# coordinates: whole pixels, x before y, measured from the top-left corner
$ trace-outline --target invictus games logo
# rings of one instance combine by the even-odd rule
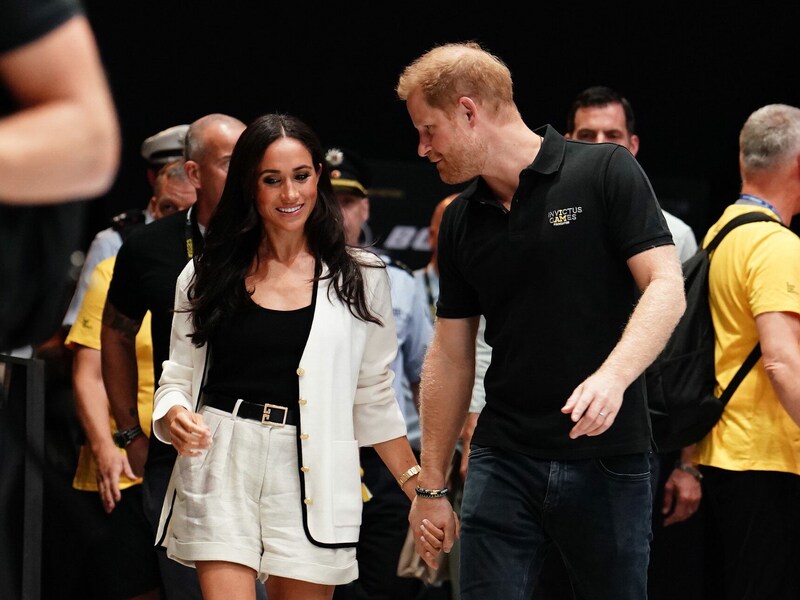
[[[547,212],[549,223],[555,226],[567,225],[576,220],[578,215],[582,213],[582,207],[578,206],[579,207],[570,207]]]

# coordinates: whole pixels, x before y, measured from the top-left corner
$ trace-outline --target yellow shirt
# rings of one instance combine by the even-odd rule
[[[116,257],[112,256],[98,264],[93,272],[83,300],[76,318],[64,343],[71,348],[76,343],[87,347],[99,350],[101,346],[100,340],[103,311],[112,276]],[[138,412],[141,426],[146,435],[150,435],[154,390],[154,375],[150,321],[151,315],[147,312],[135,340],[138,371]],[[73,488],[89,491],[97,491],[96,472],[97,466],[88,442],[82,446],[73,483]],[[119,487],[123,489],[142,482],[141,478],[132,480],[122,474],[120,478]],[[116,424],[111,416],[110,421],[110,431],[116,431]],[[124,449],[119,450],[124,453]]]
[[[715,363],[718,386],[715,393],[719,397],[759,339],[754,316],[769,312],[790,312],[800,314],[800,239],[790,231],[775,224],[758,222],[741,226],[730,233],[712,255],[709,279],[711,312],[716,335]],[[794,423],[778,400],[760,359],[737,389],[726,407],[721,419],[698,446],[698,461],[702,464],[735,471],[762,470],[800,474],[800,428]],[[729,221],[740,214],[757,210],[775,216],[770,210],[747,205],[732,205],[726,209],[719,221],[710,229],[704,241],[704,245]]]

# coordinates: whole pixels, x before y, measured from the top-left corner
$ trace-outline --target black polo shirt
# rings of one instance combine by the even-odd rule
[[[119,312],[131,319],[141,321],[149,309],[151,313],[151,325],[155,382],[157,387],[161,375],[163,362],[169,358],[169,348],[177,279],[189,259],[187,251],[187,238],[192,238],[194,251],[199,252],[202,247],[202,237],[193,218],[189,220],[187,211],[182,211],[152,222],[134,231],[121,246],[116,259],[107,299]],[[149,443],[147,466],[172,463],[177,455],[173,447],[160,441],[152,434]]]
[[[626,391],[620,412],[611,428],[601,436],[570,439],[567,434],[574,424],[560,410],[574,389],[601,365],[617,343],[640,295],[625,260],[650,248],[672,243],[672,238],[647,177],[629,150],[614,144],[592,144],[567,140],[548,125],[536,131],[545,140],[533,163],[521,172],[519,185],[508,212],[495,198],[485,182],[479,177],[445,210],[439,236],[440,295],[436,314],[442,318],[465,318],[484,313],[486,320],[485,340],[493,347],[492,362],[485,376],[486,403],[473,438],[474,443],[518,451],[544,459],[574,459],[646,451],[650,446],[650,430],[642,376]]]

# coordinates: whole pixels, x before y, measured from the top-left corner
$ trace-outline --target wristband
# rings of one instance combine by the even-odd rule
[[[418,497],[434,499],[447,497],[448,492],[449,492],[448,488],[434,489],[422,488],[416,485],[415,490]]]
[[[688,463],[684,463],[678,460],[675,465],[676,469],[683,471],[689,474],[695,478],[699,483],[703,478],[703,474],[696,468],[692,465]]]
[[[414,465],[397,478],[398,485],[402,488],[405,483],[412,477],[418,474],[421,470],[420,465]]]

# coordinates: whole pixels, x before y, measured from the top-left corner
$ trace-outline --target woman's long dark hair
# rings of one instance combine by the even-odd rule
[[[318,180],[316,204],[304,227],[311,253],[328,267],[328,275],[314,274],[317,279],[330,278],[337,297],[348,306],[353,315],[365,321],[382,325],[381,321],[369,311],[360,266],[347,249],[341,211],[332,187],[322,147],[316,135],[306,124],[295,117],[284,114],[267,114],[256,119],[245,129],[234,148],[222,197],[208,225],[203,251],[197,259],[195,277],[188,290],[194,327],[192,342],[199,347],[246,301],[245,279],[251,268],[265,233],[260,216],[255,206],[258,172],[265,150],[275,141],[284,137],[296,139],[309,150],[314,166],[322,169]]]

